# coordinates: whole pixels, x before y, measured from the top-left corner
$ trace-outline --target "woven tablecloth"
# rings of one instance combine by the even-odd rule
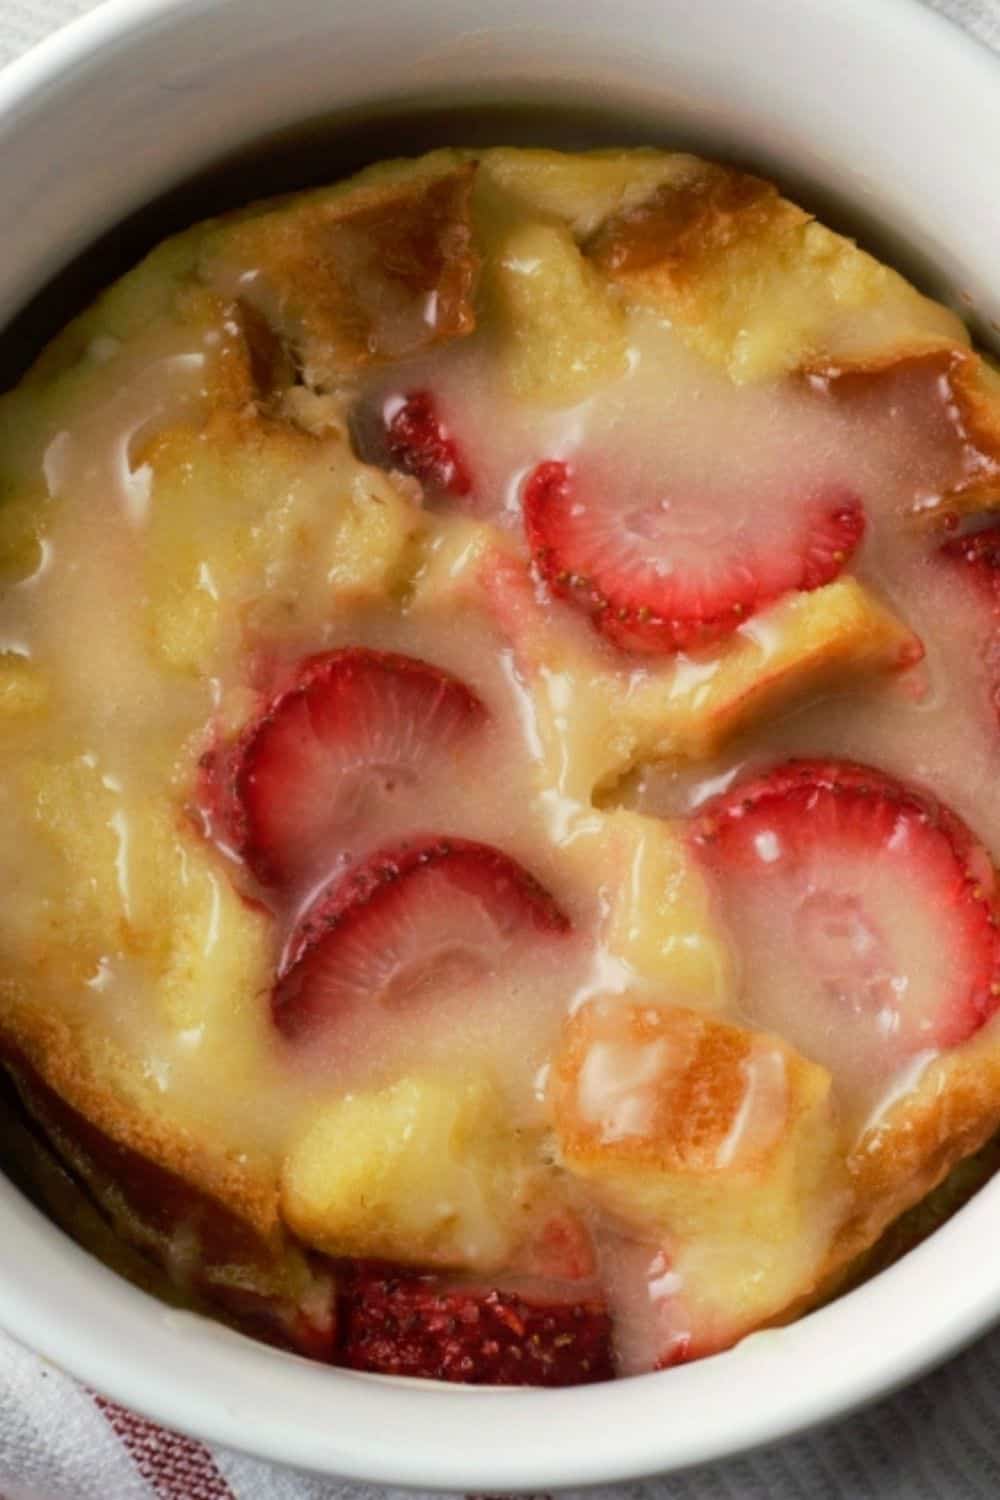
[[[1000,1332],[999,1328],[945,1367],[892,1398],[822,1432],[736,1460],[665,1479],[589,1493],[596,1500],[833,1500],[997,1500],[1000,1495]],[[219,1450],[166,1431],[91,1392],[0,1334],[0,1500],[377,1500],[403,1493],[315,1479]],[[50,31],[93,8],[95,0],[0,0],[0,66],[10,61]],[[1000,52],[1000,0],[930,0],[943,12]]]

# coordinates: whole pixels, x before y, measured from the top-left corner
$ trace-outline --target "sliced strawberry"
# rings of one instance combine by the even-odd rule
[[[387,402],[384,411],[386,449],[394,466],[417,479],[430,490],[457,496],[466,496],[472,488],[471,477],[459,447],[439,415],[434,398],[428,391],[418,391]]]
[[[540,1300],[506,1290],[448,1286],[433,1277],[379,1265],[358,1265],[347,1278],[340,1304],[340,1363],[357,1370],[482,1385],[568,1386],[610,1379],[613,1375],[610,1320],[605,1305],[598,1298],[573,1301]]]
[[[836,578],[864,534],[864,514],[859,500],[848,492],[827,493],[787,503],[776,515],[772,504],[766,512],[751,499],[723,508],[707,501],[656,496],[635,502],[622,495],[620,486],[594,472],[578,473],[563,462],[542,462],[524,486],[524,519],[534,561],[553,592],[588,612],[604,635],[623,650],[666,653],[699,647],[725,637],[754,612],[791,590],[812,590]]]
[[[289,948],[289,963],[274,990],[271,1007],[277,1028],[292,1040],[314,1033],[350,1007],[382,1005],[403,1006],[475,984],[498,969],[518,935],[555,935],[568,932],[569,923],[551,896],[528,872],[494,847],[457,839],[428,838],[379,853],[321,894],[303,918]]]
[[[991,708],[1000,721],[1000,525],[993,525],[987,529],[951,539],[940,548],[939,556],[945,563],[959,571],[972,583],[983,610],[981,632],[978,643],[986,675]]]
[[[730,790],[705,808],[694,822],[694,843],[716,876],[745,966],[744,1003],[753,1020],[783,1033],[807,1055],[829,1066],[840,1084],[859,1097],[906,1056],[961,1044],[995,1012],[1000,1002],[1000,944],[997,879],[989,855],[958,817],[931,797],[873,769],[852,762],[792,761]]]
[[[995,524],[986,529],[953,538],[941,546],[940,553],[943,558],[965,568],[981,590],[984,601],[988,603],[992,611],[1000,617],[1000,525]]]
[[[224,789],[214,800],[224,807],[229,839],[263,883],[279,883],[334,866],[346,840],[372,821],[381,806],[418,793],[422,779],[433,767],[448,768],[448,758],[462,739],[487,719],[483,703],[462,683],[433,665],[413,658],[349,646],[303,662],[293,682],[243,734],[230,754],[208,767],[208,777]]]

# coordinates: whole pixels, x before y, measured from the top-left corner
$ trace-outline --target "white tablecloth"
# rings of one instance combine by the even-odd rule
[[[802,1500],[996,1500],[1000,1495],[1000,1328],[943,1369],[879,1405],[820,1433],[741,1459],[672,1478],[593,1493],[594,1500]],[[302,1477],[178,1437],[99,1398],[0,1334],[0,1500],[382,1500],[386,1492]],[[95,0],[0,0],[0,66],[57,27],[92,8]],[[1000,51],[1000,0],[930,0],[938,8]],[[1000,1254],[1000,1247],[984,1246],[983,1254]]]

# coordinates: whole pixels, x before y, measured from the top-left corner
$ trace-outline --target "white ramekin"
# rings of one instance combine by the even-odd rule
[[[214,159],[260,135],[330,111],[391,104],[522,101],[543,107],[558,138],[561,110],[583,106],[619,112],[651,140],[690,143],[770,169],[891,249],[935,291],[974,315],[983,334],[1000,324],[1000,65],[983,49],[913,0],[510,0],[137,0],[110,0],[0,76],[0,196],[5,226],[0,272],[0,323],[13,315],[71,256],[132,211]],[[779,1438],[882,1394],[951,1352],[1000,1317],[1000,1260],[982,1249],[1000,1242],[1000,1182],[988,1188],[928,1242],[878,1279],[785,1330],[755,1335],[731,1353],[663,1374],[562,1392],[474,1390],[352,1375],[276,1353],[195,1317],[167,1310],[86,1257],[0,1180],[0,1323],[25,1342],[104,1392],[165,1423],[228,1446],[325,1474],[432,1488],[495,1491],[594,1484],[670,1470]]]

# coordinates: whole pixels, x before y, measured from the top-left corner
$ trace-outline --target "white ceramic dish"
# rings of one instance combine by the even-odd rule
[[[133,210],[218,155],[259,135],[335,109],[391,102],[518,98],[549,106],[555,131],[560,104],[597,104],[643,119],[649,139],[692,141],[768,168],[854,207],[856,223],[880,223],[879,246],[902,245],[936,292],[974,312],[980,331],[1000,331],[1000,206],[1000,63],[913,0],[703,0],[600,0],[583,7],[568,0],[365,0],[110,0],[0,77],[0,200],[4,205],[4,252],[0,269],[0,321],[5,321],[76,252]],[[1000,1317],[1000,1265],[981,1248],[1000,1240],[1000,1181],[987,1189],[931,1240],[875,1281],[786,1330],[756,1335],[730,1353],[656,1376],[567,1391],[485,1391],[358,1376],[284,1356],[194,1317],[168,1311],[87,1258],[0,1179],[0,1323],[25,1342],[113,1397],[177,1428],[268,1458],[339,1476],[433,1488],[492,1491],[595,1484],[679,1468],[785,1436],[885,1392],[951,1352]]]

